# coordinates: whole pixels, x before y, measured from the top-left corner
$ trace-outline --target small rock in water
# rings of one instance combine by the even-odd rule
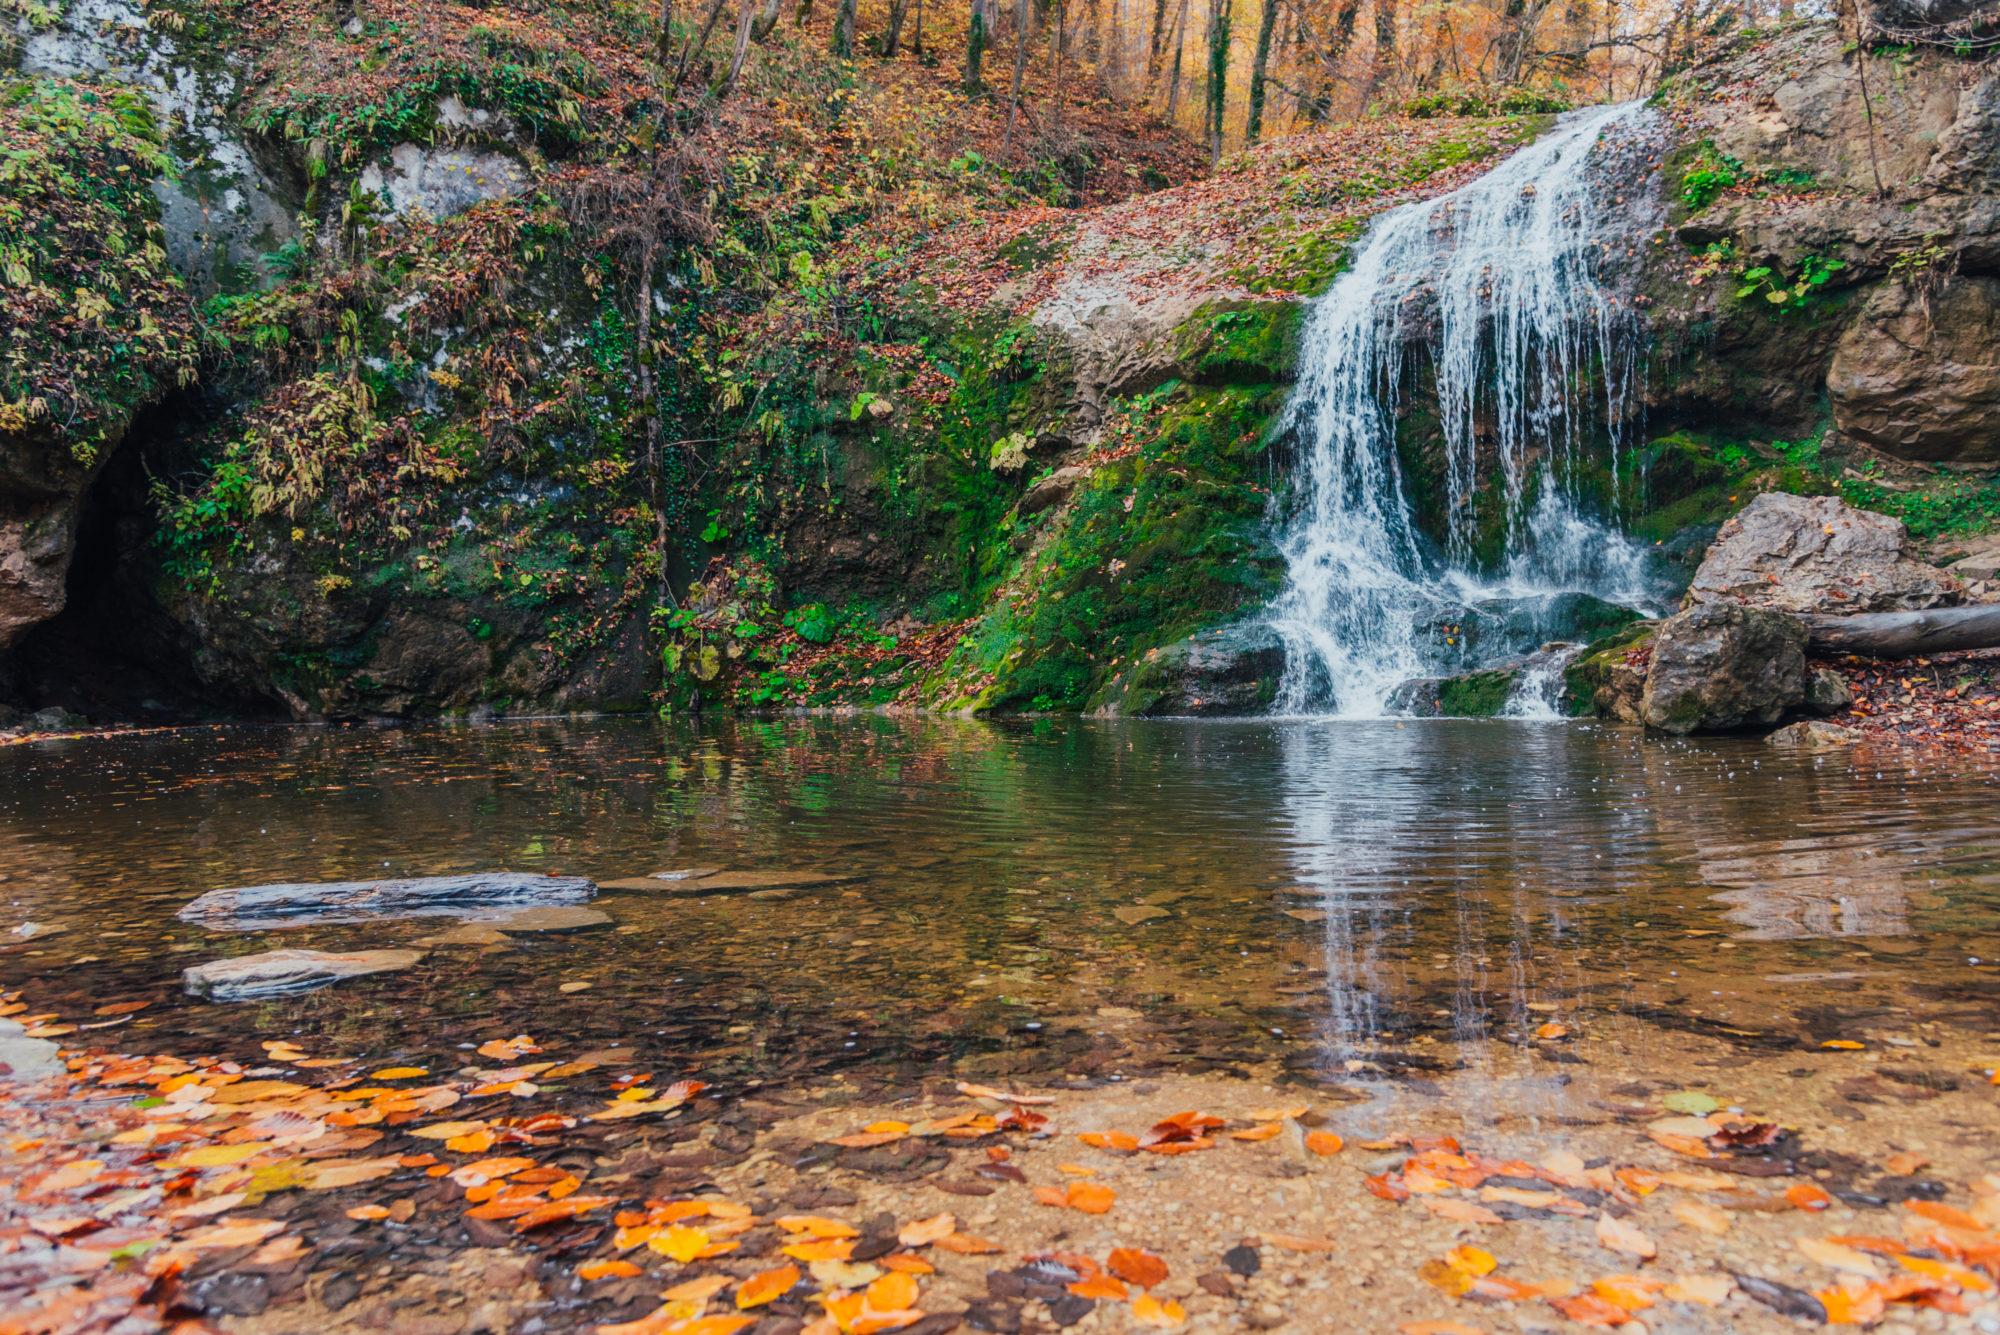
[[[588,930],[609,925],[612,921],[609,915],[594,909],[570,906],[528,908],[504,913],[481,914],[470,920],[466,926],[485,926],[501,933],[564,933]]]
[[[597,888],[588,878],[499,872],[451,876],[326,883],[293,883],[219,889],[201,896],[179,910],[179,919],[223,930],[250,930],[314,923],[354,922],[380,918],[464,914],[506,905],[541,906],[583,903],[594,897]]]
[[[1329,914],[1322,910],[1298,909],[1287,909],[1282,911],[1285,915],[1306,923],[1315,923],[1325,921]]]
[[[675,881],[698,880],[718,874],[722,868],[691,868],[676,870],[654,872],[649,879],[665,881]]]
[[[1766,744],[1775,746],[1818,748],[1851,744],[1859,739],[1859,733],[1844,726],[1822,721],[1810,720],[1798,722],[1777,730],[1765,738]]]
[[[192,966],[183,971],[184,986],[187,994],[215,1001],[246,1001],[300,993],[354,977],[409,968],[424,958],[424,952],[412,950],[369,950],[341,953],[294,949],[284,949]]]
[[[27,921],[12,929],[10,935],[25,940],[36,940],[60,934],[68,930],[65,926]]]
[[[511,939],[495,926],[465,923],[443,933],[418,939],[413,944],[422,947],[477,946],[505,946]]]
[[[1170,916],[1166,909],[1147,905],[1130,905],[1112,909],[1112,915],[1128,925],[1136,925],[1149,919]]]

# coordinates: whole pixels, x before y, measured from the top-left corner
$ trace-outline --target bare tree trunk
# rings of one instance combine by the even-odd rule
[[[1055,0],[1057,19],[1057,31],[1055,36],[1052,56],[1054,65],[1054,103],[1053,126],[1059,130],[1061,125],[1063,109],[1062,78],[1062,65],[1066,47],[1067,34],[1066,27],[1066,0]]]
[[[1163,54],[1168,0],[1155,0],[1147,69],[1148,86],[1159,77]]]
[[[1016,0],[1014,18],[1014,41],[1015,47],[1008,119],[1003,135],[1002,152],[1006,151],[1010,145],[1021,103],[1021,95],[1027,61],[1031,12],[1030,0]]]
[[[671,30],[673,11],[672,0],[660,0],[658,31],[656,37],[656,51],[658,59],[663,66],[671,56],[672,43]]]
[[[1209,0],[1206,116],[1212,172],[1218,168],[1221,155],[1227,95],[1232,0]]]
[[[1248,94],[1248,104],[1245,137],[1246,148],[1258,142],[1262,132],[1268,64],[1277,20],[1280,10],[1280,0],[1262,0],[1263,5]]]
[[[799,0],[795,12],[795,27],[802,29],[808,21],[812,12],[814,0]]]
[[[914,54],[921,56],[923,52],[923,19],[924,13],[923,0],[916,0],[916,28],[911,47]]]
[[[2000,605],[1986,604],[1910,612],[1867,614],[1851,616],[1807,615],[1801,618],[1807,626],[1809,648],[1826,653],[1844,653],[1891,659],[2000,645]]]
[[[755,21],[751,35],[752,41],[759,44],[763,43],[774,29],[779,19],[781,0],[766,0],[763,9]]]
[[[1397,0],[1375,0],[1375,49],[1368,82],[1361,97],[1361,109],[1364,114],[1396,58],[1397,32]]]
[[[833,31],[831,45],[832,52],[841,58],[850,58],[853,53],[857,0],[840,0]]]
[[[1181,82],[1186,20],[1189,0],[1181,0],[1175,31],[1173,57],[1171,68],[1166,117],[1169,123],[1173,122],[1177,109]]]
[[[675,69],[674,82],[677,86],[685,76],[690,62],[697,53],[704,51],[722,12],[725,0],[713,0],[700,33],[683,51]]]
[[[982,91],[981,68],[986,35],[983,17],[976,0],[968,29],[967,51],[963,80],[963,89],[969,95],[976,95]]]
[[[736,36],[729,71],[722,93],[724,100],[734,95],[743,65],[746,59],[756,19],[756,0],[741,0]]]
[[[892,59],[897,54],[901,31],[907,12],[909,0],[895,0],[891,10],[888,29],[884,40],[883,55],[885,59]]]

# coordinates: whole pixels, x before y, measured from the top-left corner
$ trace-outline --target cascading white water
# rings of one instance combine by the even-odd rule
[[[1576,114],[1487,174],[1448,196],[1402,207],[1377,220],[1353,253],[1352,265],[1315,304],[1302,327],[1299,382],[1278,429],[1294,441],[1300,462],[1280,544],[1289,582],[1267,615],[1288,649],[1278,712],[1379,716],[1398,684],[1465,664],[1452,625],[1478,603],[1574,590],[1634,606],[1645,601],[1649,583],[1641,549],[1589,513],[1574,494],[1581,451],[1603,432],[1615,459],[1639,374],[1637,319],[1616,280],[1657,216],[1651,198],[1621,198],[1592,171],[1600,141],[1631,136],[1647,112],[1631,103]],[[1425,348],[1433,366],[1448,491],[1448,533],[1441,550],[1416,527],[1397,456],[1395,430],[1408,349]],[[1482,517],[1475,498],[1491,478],[1504,508],[1505,555],[1497,576],[1477,573],[1470,562]]]

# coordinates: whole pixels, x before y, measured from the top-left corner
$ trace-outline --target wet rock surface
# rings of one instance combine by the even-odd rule
[[[1802,720],[1779,729],[1765,738],[1766,744],[1777,746],[1825,747],[1851,744],[1860,739],[1861,734],[1841,725],[1820,720]]]
[[[467,914],[497,905],[558,905],[585,902],[596,894],[595,884],[586,878],[523,873],[479,873],[465,875],[349,882],[289,883],[219,889],[203,895],[180,909],[178,918],[222,930],[255,930],[304,923],[335,923],[399,917]]]
[[[1285,645],[1275,630],[1261,623],[1248,623],[1206,631],[1147,653],[1112,686],[1112,699],[1097,712],[1133,716],[1206,716],[1251,714],[1265,710],[1274,701],[1285,670]]]
[[[1916,610],[1959,603],[1964,595],[1956,578],[1921,559],[1900,520],[1847,505],[1837,497],[1808,497],[1772,492],[1760,495],[1724,525],[1695,575],[1688,597],[1699,604],[1726,601],[1793,612],[1835,615]]]
[[[347,979],[411,968],[425,957],[421,950],[367,950],[339,953],[310,950],[283,949],[192,966],[183,972],[184,987],[188,994],[219,1002],[251,1001],[300,994]]]
[[[1780,612],[1721,603],[1701,604],[1660,623],[1656,631],[1641,709],[1644,724],[1664,732],[1724,731],[1777,723],[1805,700],[1805,626],[1796,618]]]

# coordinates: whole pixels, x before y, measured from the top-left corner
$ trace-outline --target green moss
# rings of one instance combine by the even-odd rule
[[[1498,715],[1505,706],[1520,675],[1517,669],[1495,669],[1472,672],[1440,682],[1438,695],[1440,714],[1450,717],[1492,717]]]
[[[1650,642],[1658,623],[1640,619],[1592,641],[1565,670],[1565,707],[1573,716],[1593,713],[1595,690],[1609,682],[1612,668],[1621,663],[1629,652]]]
[[[1219,301],[1205,304],[1173,334],[1183,363],[1189,365],[1195,382],[1203,385],[1258,384],[1289,381],[1293,376],[1298,354],[1297,339],[1305,308],[1298,302]]]

